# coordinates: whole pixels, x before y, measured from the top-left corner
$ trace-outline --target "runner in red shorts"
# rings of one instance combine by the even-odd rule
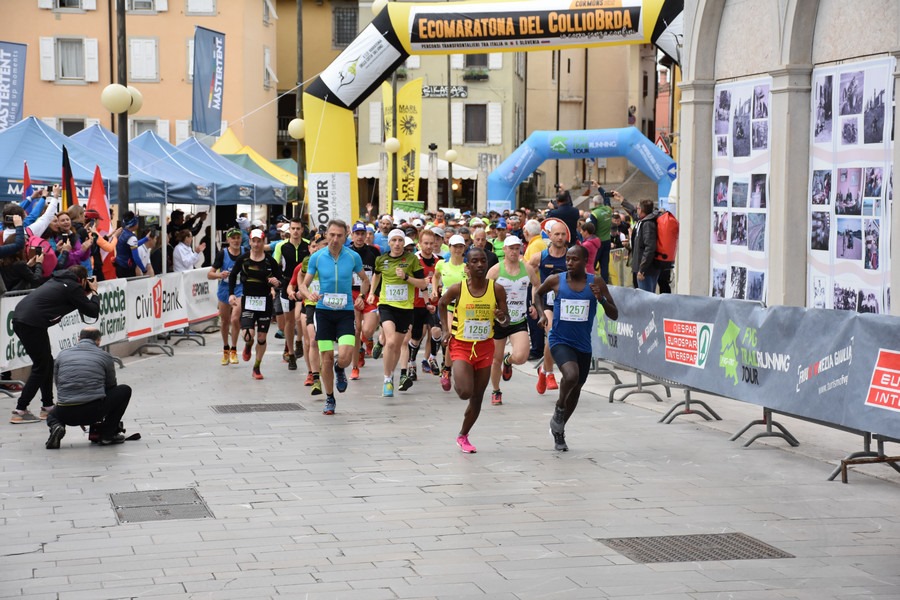
[[[482,249],[473,247],[469,251],[467,259],[468,280],[453,285],[441,296],[440,310],[444,343],[449,343],[449,356],[451,360],[454,386],[458,397],[468,401],[461,429],[456,441],[463,453],[476,453],[476,448],[468,441],[468,435],[480,413],[485,390],[489,382],[494,350],[493,332],[495,319],[499,325],[507,325],[508,320],[505,289],[487,278],[487,257]],[[456,302],[451,325],[447,307]]]

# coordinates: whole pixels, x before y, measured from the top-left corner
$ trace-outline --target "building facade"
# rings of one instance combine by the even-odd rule
[[[172,143],[179,143],[191,134],[193,38],[195,25],[226,34],[226,62],[222,125],[230,126],[242,141],[268,156],[274,156],[276,148],[276,109],[274,101],[278,84],[275,68],[277,58],[276,25],[278,17],[273,0],[126,0],[128,83],[139,89],[143,96],[143,108],[129,118],[129,138],[151,129]],[[4,3],[5,40],[27,44],[24,114],[42,118],[47,124],[69,135],[96,122],[114,130],[114,120],[99,102],[104,86],[116,82],[117,54],[115,0],[9,0]]]

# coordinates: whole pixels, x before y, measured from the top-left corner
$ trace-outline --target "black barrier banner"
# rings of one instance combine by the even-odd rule
[[[594,324],[593,355],[698,389],[775,410],[856,430],[900,438],[900,317],[781,306],[766,308],[752,302],[680,295],[656,295],[632,289],[614,286],[610,288],[620,312],[618,321],[610,321],[599,313]]]
[[[568,43],[579,45],[606,41],[614,39],[622,41],[643,39],[642,1],[581,0],[569,1],[552,0],[542,4],[539,11],[522,6],[519,12],[512,15],[509,4],[474,4],[463,7],[431,5],[410,9],[410,46],[412,51],[431,50],[455,50],[469,48],[485,48],[539,46],[553,42],[564,45]]]

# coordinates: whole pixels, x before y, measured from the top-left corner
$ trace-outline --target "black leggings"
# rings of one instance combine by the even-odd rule
[[[31,401],[40,390],[42,406],[47,407],[53,405],[53,360],[47,327],[33,327],[13,320],[13,328],[15,332],[32,362],[32,368],[29,376],[17,401],[17,410],[27,410]]]

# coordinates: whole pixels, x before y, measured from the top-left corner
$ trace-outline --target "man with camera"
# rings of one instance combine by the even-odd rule
[[[100,302],[95,278],[88,279],[86,267],[75,265],[67,269],[54,272],[51,278],[16,305],[12,317],[13,329],[32,362],[32,369],[10,418],[12,424],[34,423],[47,418],[53,406],[53,362],[48,331],[50,327],[56,324],[67,314],[77,309],[83,316],[98,318],[100,313]],[[27,407],[40,390],[42,406],[40,418],[30,412]]]
[[[93,425],[99,423],[99,445],[119,444],[126,440],[120,429],[120,422],[127,408],[132,392],[130,386],[117,384],[113,358],[100,347],[101,333],[97,328],[87,327],[80,332],[78,345],[61,351],[54,366],[54,377],[59,395],[57,405],[47,418],[50,435],[45,445],[46,449],[59,449],[61,439],[66,435],[65,425]]]

